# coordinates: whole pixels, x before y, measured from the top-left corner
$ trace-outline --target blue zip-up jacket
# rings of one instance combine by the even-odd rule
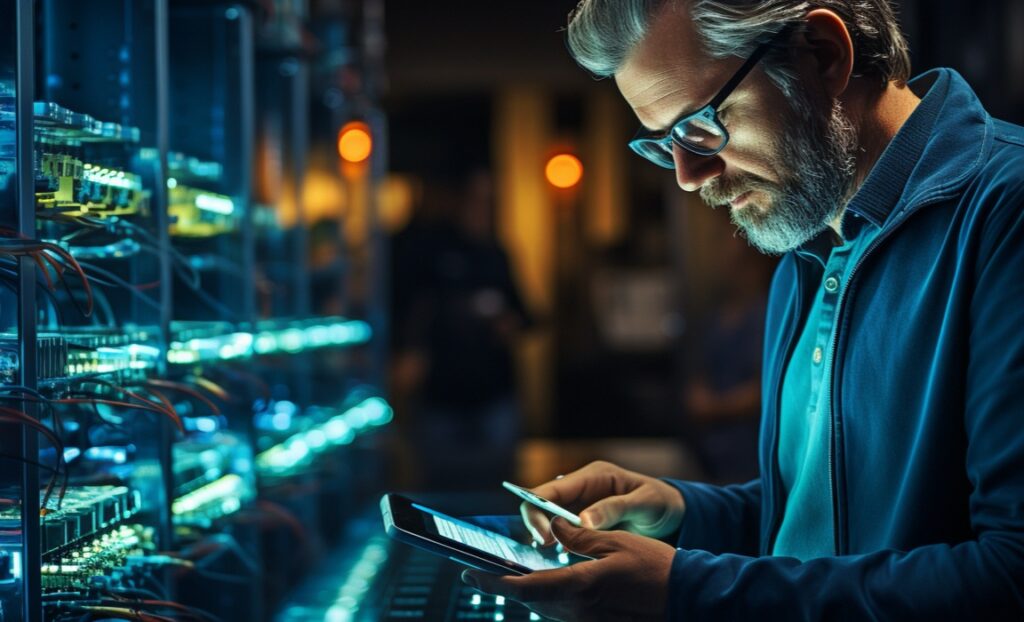
[[[910,83],[923,100],[887,148],[848,207],[846,218],[863,218],[882,228],[847,280],[836,336],[831,391],[832,428],[829,465],[833,492],[835,555],[807,561],[769,556],[785,504],[778,468],[778,420],[783,372],[822,274],[821,264],[791,252],[779,264],[770,293],[765,345],[760,478],[744,485],[721,487],[677,481],[687,507],[671,572],[668,614],[671,620],[1024,620],[1024,128],[990,118],[967,83],[955,71],[939,68]]]

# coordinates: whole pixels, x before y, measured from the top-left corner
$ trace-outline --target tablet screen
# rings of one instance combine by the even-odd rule
[[[473,549],[514,562],[533,570],[540,570],[558,568],[569,562],[567,558],[563,564],[561,560],[548,559],[531,546],[520,543],[510,538],[440,513],[413,502],[412,507],[424,513],[424,527],[430,535],[440,536],[459,545],[460,547]]]

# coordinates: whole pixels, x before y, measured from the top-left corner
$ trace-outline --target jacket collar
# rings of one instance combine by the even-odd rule
[[[896,216],[912,211],[926,204],[954,195],[980,166],[991,145],[992,121],[972,89],[954,69],[938,68],[921,75],[909,82],[909,86],[921,99],[920,103],[890,142],[848,205],[843,218],[842,229],[847,238],[854,236],[866,222],[881,228],[897,220]],[[797,254],[817,258],[820,263],[835,243],[830,228],[798,249]]]
[[[978,168],[990,146],[992,122],[974,92],[962,77],[952,69],[940,68],[928,72],[912,80],[909,85],[921,98],[921,102],[891,141],[848,206],[848,213],[857,214],[880,227],[891,221],[893,216],[955,193]]]

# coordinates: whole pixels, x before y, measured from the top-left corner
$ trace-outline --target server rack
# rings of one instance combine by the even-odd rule
[[[306,45],[308,9],[303,2],[252,3],[175,0],[1,0],[0,10],[0,278],[0,357],[0,620],[74,619],[83,615],[121,617],[148,596],[225,619],[266,619],[285,594],[265,588],[301,577],[300,567],[280,563],[280,558],[339,536],[347,510],[360,504],[381,459],[373,440],[392,414],[380,394],[382,365],[365,356],[383,331],[384,316],[318,317],[311,314],[307,231],[302,216],[302,180],[309,141],[309,71],[321,50]],[[284,158],[267,171],[266,141],[275,139]],[[291,202],[296,216],[282,228],[280,207]],[[385,162],[378,154],[368,174],[378,180]],[[268,174],[290,182],[268,193]],[[383,309],[380,301],[365,302],[352,310]],[[337,383],[313,382],[329,369]],[[284,93],[277,103],[259,93]],[[154,614],[174,610],[148,604]]]

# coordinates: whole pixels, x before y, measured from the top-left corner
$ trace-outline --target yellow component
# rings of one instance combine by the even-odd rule
[[[170,230],[171,235],[186,237],[208,237],[234,231],[238,223],[238,215],[231,197],[175,183],[169,190],[169,213],[172,219]]]
[[[100,217],[128,215],[147,212],[149,193],[143,187],[141,178],[133,173],[86,163],[66,154],[44,153],[41,158],[39,174],[50,188],[36,193],[37,206],[44,209],[54,209],[70,216],[86,215]]]

